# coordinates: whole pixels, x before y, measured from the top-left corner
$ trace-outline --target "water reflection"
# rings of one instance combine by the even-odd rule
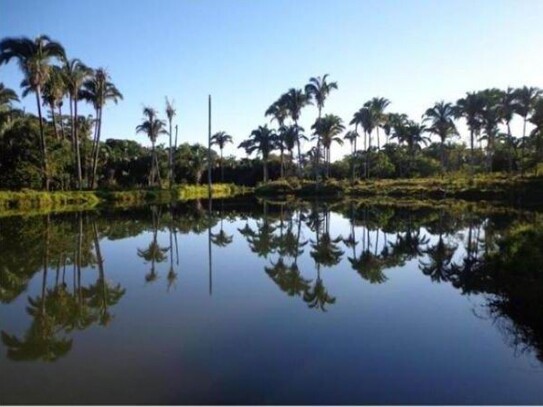
[[[178,285],[184,256],[190,256],[179,243],[180,236],[207,234],[209,275],[209,293],[212,293],[214,247],[221,256],[229,256],[229,246],[241,242],[247,246],[243,256],[255,256],[264,262],[263,275],[283,293],[317,311],[329,311],[341,301],[341,290],[327,287],[328,276],[344,266],[361,276],[360,284],[386,284],[393,276],[388,272],[414,262],[422,274],[437,284],[451,284],[461,295],[483,295],[485,300],[478,314],[493,320],[515,351],[533,350],[543,362],[543,244],[542,217],[535,213],[520,213],[501,210],[483,211],[448,208],[373,206],[353,201],[342,203],[275,203],[263,202],[243,207],[222,200],[206,209],[200,200],[190,203],[99,213],[79,213],[41,217],[1,219],[0,240],[1,276],[0,299],[3,304],[12,304],[24,295],[33,279],[40,280],[39,294],[28,297],[25,304],[30,323],[23,335],[2,331],[2,341],[8,358],[15,361],[29,360],[54,361],[68,354],[75,345],[73,333],[95,326],[108,326],[113,319],[115,306],[125,297],[126,289],[107,278],[107,263],[101,245],[106,238],[109,245],[127,237],[148,236],[148,242],[132,252],[147,267],[144,279],[147,283],[160,282],[160,264],[168,268],[162,277],[168,291]]]

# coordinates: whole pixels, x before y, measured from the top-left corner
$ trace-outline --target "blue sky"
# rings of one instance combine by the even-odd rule
[[[64,45],[70,58],[78,57],[91,67],[106,67],[125,98],[118,106],[110,105],[104,112],[103,138],[130,138],[147,144],[144,136],[134,134],[144,104],[163,111],[165,95],[175,100],[180,141],[205,142],[207,135],[207,94],[213,97],[213,131],[224,130],[233,136],[236,146],[257,126],[268,122],[263,113],[276,98],[290,87],[303,87],[310,77],[329,73],[340,89],[331,95],[324,111],[337,114],[347,121],[364,102],[375,95],[391,99],[390,111],[404,112],[416,119],[437,100],[456,100],[468,91],[494,86],[501,87],[526,85],[543,87],[543,0],[376,1],[350,0],[188,0],[122,1],[0,0],[0,37],[47,34]],[[17,90],[22,77],[15,63],[0,67],[0,81]],[[303,110],[301,124],[308,129],[316,116],[316,108],[310,107]],[[22,103],[29,111],[35,111],[34,99],[28,96]],[[332,153],[333,160],[349,150],[346,145]],[[231,146],[224,153],[245,154]]]

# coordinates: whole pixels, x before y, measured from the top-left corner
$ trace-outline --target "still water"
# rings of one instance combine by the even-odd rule
[[[543,224],[539,213],[504,209],[371,206],[360,202],[285,204],[254,202],[250,200],[214,201],[210,212],[207,201],[132,209],[0,218],[0,398],[2,403],[171,404],[329,404],[467,404],[542,404],[543,396],[543,249],[538,226]]]

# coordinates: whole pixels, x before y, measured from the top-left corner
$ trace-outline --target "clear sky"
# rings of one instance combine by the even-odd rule
[[[125,98],[119,105],[109,105],[104,112],[103,138],[130,138],[146,143],[144,135],[136,135],[134,129],[141,120],[142,105],[150,105],[163,112],[165,95],[175,100],[180,141],[207,142],[207,94],[213,97],[213,131],[224,130],[233,136],[236,147],[257,126],[269,122],[263,115],[267,107],[290,87],[303,87],[310,77],[330,73],[330,79],[338,82],[339,90],[331,94],[324,111],[337,114],[348,122],[356,110],[372,96],[383,96],[391,100],[390,111],[404,112],[416,119],[437,100],[455,101],[466,92],[485,88],[528,85],[543,87],[543,0],[458,0],[454,1],[364,0],[124,0],[63,1],[59,0],[0,0],[0,37],[48,35],[63,44],[70,58],[78,57],[90,67],[106,67]],[[17,90],[22,77],[15,63],[0,67],[0,81]],[[307,130],[316,117],[316,108],[308,107],[302,113],[301,123]],[[34,99],[28,96],[22,103],[30,111],[36,111]],[[349,150],[346,146],[331,153],[333,160]],[[245,154],[229,146],[224,153]]]

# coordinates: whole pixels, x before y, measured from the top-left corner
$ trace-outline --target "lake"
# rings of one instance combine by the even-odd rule
[[[232,200],[198,201],[158,206],[0,218],[0,333],[0,396],[3,404],[444,404],[543,404],[543,242],[536,238],[543,217],[535,211],[472,205],[395,205],[360,202],[260,202],[251,197]]]

